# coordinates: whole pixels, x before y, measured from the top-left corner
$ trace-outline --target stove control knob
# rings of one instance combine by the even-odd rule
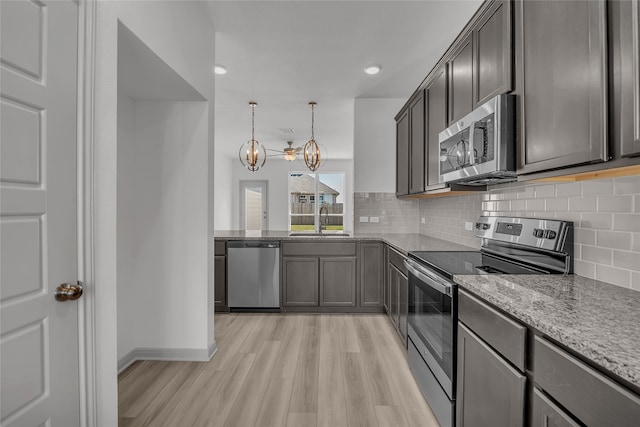
[[[481,223],[479,222],[475,224],[475,228],[479,230],[487,230],[490,228],[490,224],[485,223]]]
[[[534,231],[533,232],[534,237],[541,238],[545,237],[544,236],[544,230],[535,228],[537,229],[532,230]]]
[[[545,230],[544,233],[544,238],[551,239],[551,240],[555,239],[557,234],[555,231],[551,230]]]

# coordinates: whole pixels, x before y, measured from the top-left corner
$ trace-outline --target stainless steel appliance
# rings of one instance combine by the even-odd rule
[[[514,125],[515,121],[514,96],[503,94],[493,98],[459,120],[439,134],[440,154],[440,181],[445,183],[458,182],[467,185],[481,185],[516,180],[515,167],[515,142]]]
[[[406,264],[409,274],[408,355],[409,365],[425,397],[442,426],[455,426],[457,314],[457,286],[453,280],[454,275],[471,274],[565,274],[573,272],[573,223],[568,221],[506,217],[481,217],[476,224],[476,236],[482,238],[481,250],[465,252],[410,252]]]
[[[229,241],[227,245],[228,287],[228,304],[231,311],[279,311],[280,301],[279,289],[280,277],[280,242],[250,241]]]

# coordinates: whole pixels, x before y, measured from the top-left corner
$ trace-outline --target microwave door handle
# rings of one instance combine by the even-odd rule
[[[474,145],[475,130],[477,122],[476,121],[472,121],[469,126],[469,165],[473,165],[476,163]]]

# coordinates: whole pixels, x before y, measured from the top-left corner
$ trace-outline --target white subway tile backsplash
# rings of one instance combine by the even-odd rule
[[[592,196],[586,197],[573,197],[569,199],[569,210],[573,211],[586,212],[597,212],[597,198]]]
[[[551,212],[560,211],[567,211],[568,209],[568,199],[564,198],[547,198],[546,201],[546,210]]]
[[[534,193],[536,198],[556,197],[556,186],[554,185],[542,185],[540,186],[536,186],[534,189]]]
[[[614,266],[636,271],[640,271],[640,252],[631,252],[614,250],[613,253],[613,264]]]
[[[525,211],[526,209],[526,201],[524,200],[511,200],[511,211]]]
[[[581,251],[579,255],[577,253],[576,257],[586,261],[590,261],[596,263],[610,265],[612,264],[612,256],[613,250],[611,249],[604,248],[592,246],[581,245]]]
[[[632,212],[633,208],[633,200],[630,196],[627,195],[623,196],[598,196],[598,212]]]
[[[595,246],[596,242],[596,232],[597,231],[583,228],[574,228],[574,240],[576,244],[582,244]]]
[[[600,264],[596,264],[596,279],[599,280],[615,284],[620,286],[627,287],[631,287],[631,272],[628,270],[620,269],[615,267],[611,267]]]
[[[598,246],[603,247],[616,249],[631,250],[631,235],[628,233],[615,231],[611,231],[599,230],[597,234],[596,242]]]
[[[632,272],[631,284],[631,288],[636,290],[640,291],[640,272]]]
[[[589,278],[595,279],[595,268],[596,264],[576,259],[574,262],[574,274]]]
[[[562,183],[556,185],[556,194],[558,197],[569,196],[577,196],[582,194],[582,186],[580,182],[573,182],[569,183]]]
[[[580,226],[581,228],[594,229],[608,230],[612,228],[613,219],[612,221],[613,214],[609,213],[582,213],[581,217]]]
[[[627,214],[617,213],[613,215],[614,221],[613,227],[615,231],[616,230],[625,231],[640,232],[640,214]]]
[[[637,176],[631,176],[625,177],[615,178],[614,185],[614,192],[617,194],[640,194],[640,181]]]
[[[586,196],[589,195],[609,195],[613,193],[613,180],[592,180],[588,181],[582,181],[582,194]]]
[[[544,212],[545,210],[545,200],[543,199],[529,199],[531,200],[526,200],[526,210],[529,211],[535,211]]]
[[[464,221],[474,221],[480,216],[504,216],[554,218],[573,221],[576,245],[575,254],[575,272],[581,276],[596,278],[596,271],[599,279],[628,287],[633,285],[640,290],[640,273],[631,267],[640,253],[640,176],[577,182],[548,184],[517,182],[489,187],[489,192],[459,196],[419,200],[418,211],[412,210],[410,214],[420,233],[479,248],[480,241],[470,232],[464,231]],[[426,224],[420,224],[420,217],[426,217]],[[379,214],[375,212],[367,212],[369,216]]]

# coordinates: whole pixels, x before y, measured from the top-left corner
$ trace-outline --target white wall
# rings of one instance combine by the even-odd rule
[[[200,203],[187,208],[201,211],[204,218],[198,226],[204,239],[213,232],[213,118],[214,82],[211,71],[214,61],[214,32],[205,9],[201,3],[188,1],[175,2],[147,1],[97,1],[97,11],[95,57],[94,162],[94,272],[95,282],[88,292],[93,292],[95,299],[97,416],[99,425],[117,425],[117,190],[118,96],[117,92],[118,20],[124,24],[167,64],[202,95],[208,102],[206,124],[207,144],[198,155],[202,160],[202,194]],[[206,347],[213,342],[213,241],[208,241],[202,255],[208,264],[205,271],[201,271],[198,294],[209,314],[195,306],[194,311],[202,312],[200,322],[206,325],[199,338],[199,347]]]
[[[355,192],[388,192],[395,193],[396,130],[394,118],[407,99],[400,99],[356,98],[354,106],[355,111],[354,136],[355,144],[354,148]]]
[[[283,160],[275,160],[269,159],[264,167],[256,172],[252,172],[243,167],[239,160],[234,161],[232,165],[232,180],[230,184],[232,195],[232,229],[242,229],[240,222],[240,180],[268,180],[268,229],[273,230],[288,230],[288,173],[296,171],[301,173],[309,170],[299,161],[290,162]],[[345,172],[345,195],[344,199],[345,225],[345,230],[353,231],[353,160],[345,160],[329,159],[326,164],[321,166],[318,172]]]
[[[205,102],[179,102],[133,101],[134,128],[132,138],[118,139],[118,157],[131,156],[118,165],[118,357],[122,358],[134,348],[151,349],[200,349],[206,357],[207,309],[206,300],[203,295],[207,269],[207,236],[201,226],[207,222],[202,195],[206,193],[206,157],[201,156],[207,145],[207,106]]]
[[[233,161],[238,159],[218,154],[215,159],[215,230],[231,230],[233,226],[232,218],[233,214],[232,203],[233,205],[232,187]]]

